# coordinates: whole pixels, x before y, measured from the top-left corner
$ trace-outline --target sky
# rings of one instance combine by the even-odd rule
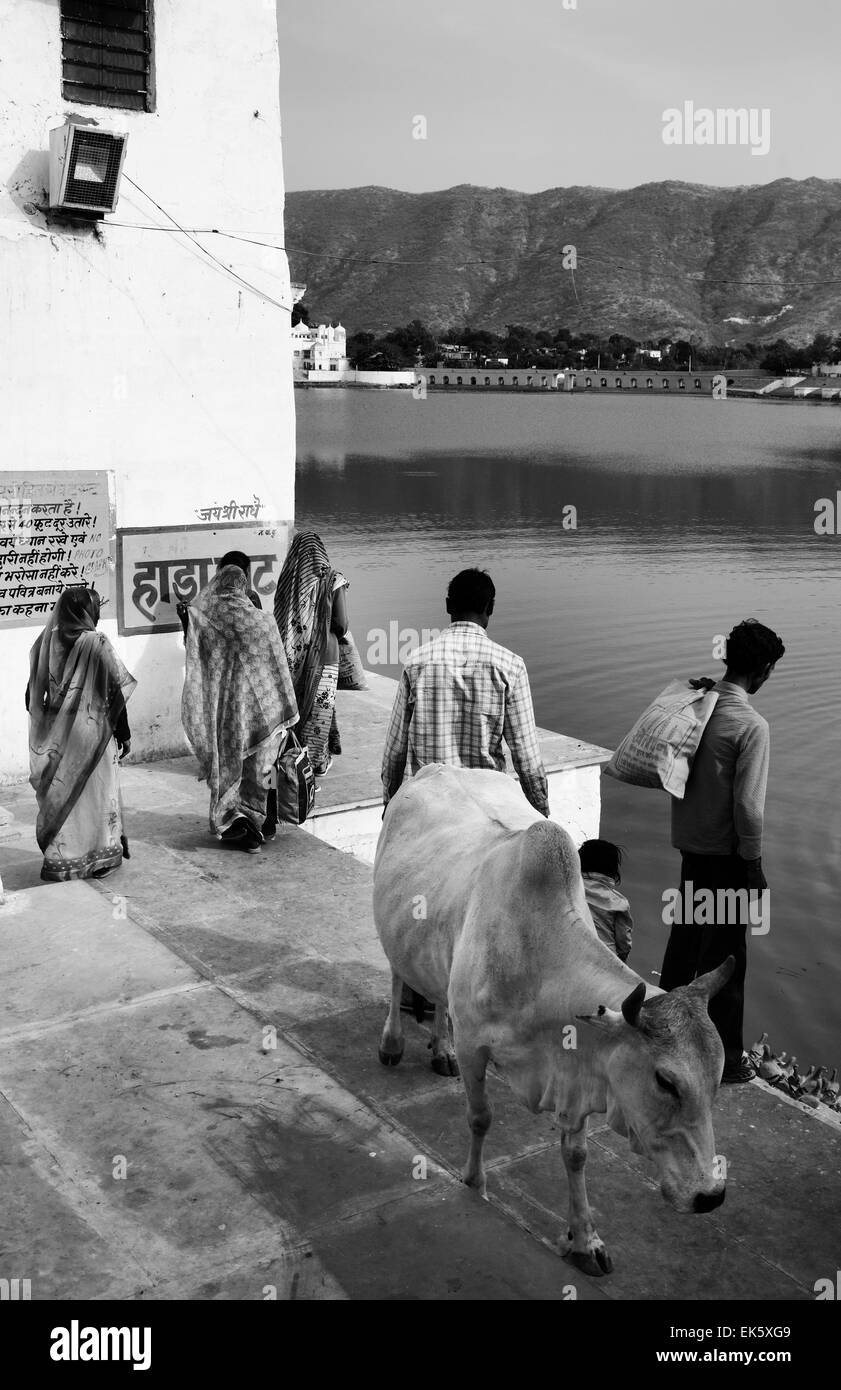
[[[531,192],[580,184],[622,188],[665,179],[720,185],[761,184],[781,178],[841,178],[841,7],[836,0],[703,0],[468,0],[320,0],[315,6],[278,0],[285,179],[288,190],[340,188],[374,184],[418,193],[466,183]],[[686,143],[686,102],[694,103],[693,131],[699,109],[740,108],[756,112],[752,143]],[[681,112],[680,143],[664,144],[664,111]]]

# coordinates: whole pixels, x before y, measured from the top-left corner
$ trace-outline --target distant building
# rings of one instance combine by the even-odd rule
[[[441,343],[436,347],[440,366],[446,365],[450,366],[461,365],[470,366],[474,360],[474,355],[470,348],[465,345]]]
[[[830,364],[826,363],[820,363],[817,368],[816,374],[820,376],[829,377],[841,377],[841,363]]]
[[[416,379],[414,370],[386,370],[381,367],[362,370],[352,368],[346,353],[346,329],[340,324],[311,327],[301,322],[291,328],[293,381],[297,387],[318,386],[412,387]]]
[[[344,373],[350,368],[349,360],[346,354],[346,330],[341,324],[333,325],[320,324],[315,328],[300,322],[291,328],[293,375],[293,380],[306,380],[309,372],[328,372]]]
[[[586,393],[621,392],[626,395],[663,392],[712,394],[719,369],[705,367],[694,372],[643,366],[638,369],[575,368],[569,369],[524,367],[503,369],[451,366],[416,369],[416,377],[431,391],[469,390],[493,394],[501,390],[513,390],[523,395],[545,391]],[[755,392],[756,373],[749,370],[730,370],[726,377],[728,388],[740,389],[741,382],[747,381],[747,391]]]

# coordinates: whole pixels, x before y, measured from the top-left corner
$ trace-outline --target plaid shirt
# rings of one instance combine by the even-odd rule
[[[490,640],[478,623],[456,621],[437,638],[411,654],[405,665],[395,698],[386,738],[382,769],[385,803],[396,793],[402,783],[408,758],[412,774],[425,764],[437,762],[458,766],[506,771],[502,742],[504,736],[526,797],[537,810],[548,816],[548,787],[538,741],[528,677],[522,658]]]

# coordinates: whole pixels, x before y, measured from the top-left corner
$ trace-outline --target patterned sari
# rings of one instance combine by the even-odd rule
[[[79,587],[66,590],[59,598],[45,628],[30,651],[30,679],[25,692],[30,726],[30,781],[38,798],[37,842],[45,857],[40,876],[48,882],[82,878],[119,866],[128,850],[124,834],[115,733],[120,725],[128,738],[125,704],[136,684],[103,634],[95,630],[99,615],[99,597],[94,591]]]
[[[227,565],[208,583],[188,610],[185,683],[182,699],[182,723],[200,766],[200,780],[207,780],[210,788],[210,827],[219,836],[242,816],[259,835],[265,818],[271,774],[284,731],[297,721],[298,712],[287,662],[273,617],[256,609],[249,600],[246,575],[235,565]]]
[[[316,773],[326,766],[328,736],[334,713],[338,673],[338,664],[326,664],[334,595],[339,589],[349,587],[346,577],[331,566],[325,547],[317,533],[301,533],[295,536],[285,560],[275,595],[274,613],[288,661],[300,715],[301,741],[307,744]]]

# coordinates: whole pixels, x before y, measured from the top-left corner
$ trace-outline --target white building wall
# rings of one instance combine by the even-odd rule
[[[274,4],[248,0],[155,0],[156,111],[148,114],[77,104],[62,99],[59,0],[1,0],[3,118],[0,128],[0,455],[1,470],[109,469],[116,475],[116,527],[196,525],[198,508],[259,496],[264,512],[290,527],[294,512],[294,412],[289,331],[290,281],[284,243],[277,20]],[[129,136],[124,172],[185,228],[220,228],[266,243],[260,246],[207,233],[195,238],[224,264],[216,266],[124,177],[117,211],[94,229],[50,222],[43,213],[48,182],[48,129],[72,111]],[[114,601],[101,626],[139,681],[129,707],[135,753],[142,757],[184,749],[179,715],[184,653],[179,634],[118,638]],[[27,734],[23,698],[30,647],[40,628],[0,629],[4,679],[0,688],[0,780],[27,775]],[[226,273],[231,269],[285,308],[264,302]],[[108,222],[167,228],[154,231]]]
[[[413,369],[387,371],[383,370],[363,370],[348,367],[340,370],[324,369],[313,369],[297,380],[299,385],[336,387],[352,385],[383,388],[388,387],[413,387],[416,380],[416,375]]]

